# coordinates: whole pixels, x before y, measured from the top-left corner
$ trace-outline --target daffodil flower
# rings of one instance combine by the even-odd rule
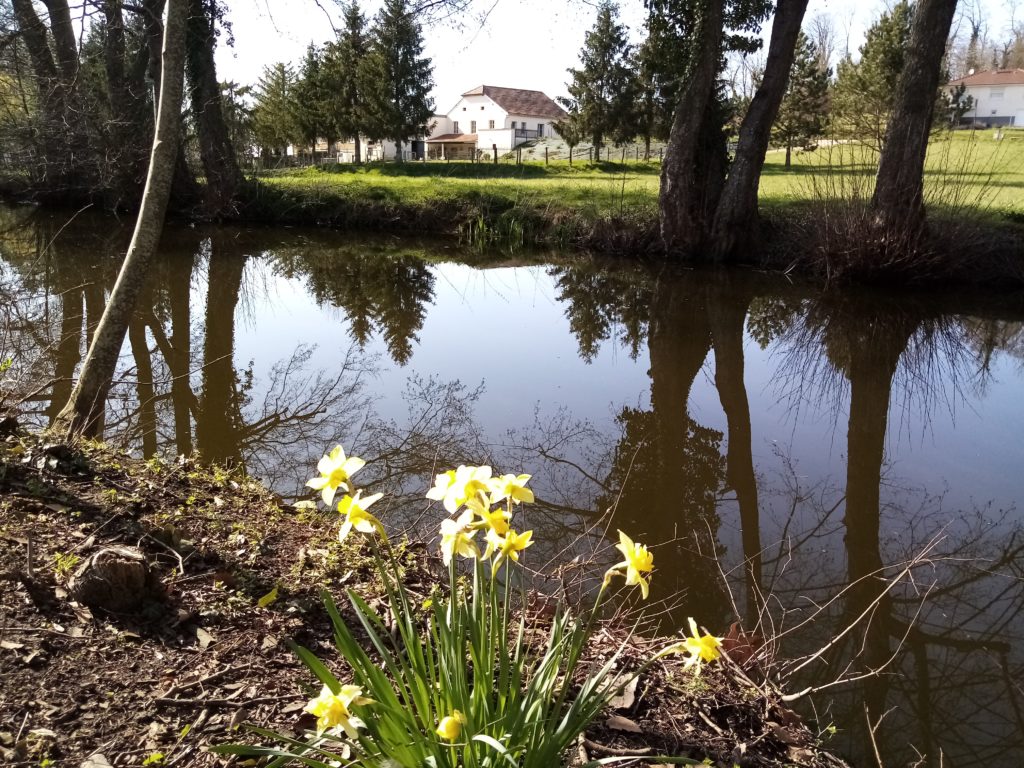
[[[454,709],[451,715],[446,716],[440,720],[438,727],[435,732],[442,738],[448,741],[454,741],[458,739],[461,734],[462,728],[468,722],[466,717],[460,710]]]
[[[365,727],[365,723],[351,713],[350,707],[354,705],[363,705],[373,703],[371,699],[361,696],[362,691],[359,687],[351,685],[342,685],[336,695],[328,686],[324,685],[319,696],[308,702],[304,709],[317,717],[317,729],[318,733],[340,726],[349,738],[358,738],[357,729]]]
[[[382,497],[381,493],[374,494],[364,499],[360,499],[361,491],[356,491],[354,496],[345,495],[338,504],[338,512],[345,515],[345,519],[339,531],[339,541],[344,541],[352,529],[365,533],[371,534],[375,532],[385,536],[384,527],[375,516],[367,511],[370,506]]]
[[[450,470],[436,476],[434,486],[425,494],[428,499],[442,501],[445,508],[450,514],[454,514],[467,500],[488,492],[488,482],[491,477],[492,469],[488,466],[469,466],[461,465],[455,470]]]
[[[504,537],[497,534],[494,530],[490,529],[487,534],[488,545],[485,557],[495,554],[492,564],[492,577],[507,558],[518,562],[520,552],[532,545],[532,529],[519,534],[513,530],[509,530]]]
[[[705,632],[702,636],[694,619],[691,616],[688,620],[691,636],[662,650],[656,657],[660,657],[675,653],[683,653],[688,655],[683,664],[687,668],[694,667],[695,674],[699,674],[702,662],[709,662],[717,660],[721,655],[720,647],[723,639]]]
[[[336,492],[341,489],[347,492],[351,490],[350,485],[350,477],[365,465],[365,461],[357,457],[346,457],[342,445],[338,445],[318,461],[317,469],[322,475],[307,481],[306,486],[320,491],[325,505],[331,505]]]
[[[621,575],[621,569],[625,569],[626,585],[640,585],[643,599],[647,599],[649,592],[649,580],[645,579],[642,574],[651,572],[653,568],[653,554],[649,552],[646,546],[635,542],[621,530],[619,531],[620,543],[615,546],[624,556],[625,560],[613,566],[605,573],[605,585],[609,582],[613,575]]]
[[[456,519],[447,519],[442,521],[440,529],[441,535],[441,548],[444,564],[449,566],[454,555],[469,558],[479,557],[479,551],[473,539],[477,531],[471,529],[473,521],[473,512],[467,509]]]
[[[467,509],[480,518],[481,522],[477,527],[492,530],[499,535],[504,535],[509,529],[509,521],[512,515],[503,508],[491,510],[481,497],[477,497],[467,500],[466,505]]]
[[[508,497],[516,504],[523,502],[534,503],[534,494],[532,490],[525,487],[532,475],[526,474],[515,475],[507,474],[502,476],[491,479],[489,485],[490,496],[492,504],[496,504]]]

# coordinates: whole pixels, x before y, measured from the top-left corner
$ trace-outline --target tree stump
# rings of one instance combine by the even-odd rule
[[[73,599],[89,607],[98,608],[115,613],[127,613],[138,609],[146,600],[159,599],[161,592],[159,579],[150,567],[143,553],[137,549],[125,546],[108,546],[95,553],[80,566],[69,583],[69,590]]]

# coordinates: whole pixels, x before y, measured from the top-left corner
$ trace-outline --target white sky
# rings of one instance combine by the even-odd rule
[[[467,17],[460,27],[449,21],[424,29],[426,53],[434,62],[434,95],[437,111],[447,111],[462,93],[480,84],[537,89],[553,97],[565,95],[566,70],[576,65],[585,32],[594,22],[596,2],[578,0],[474,0],[478,15],[494,5],[483,25]],[[341,14],[333,0],[275,0],[231,0],[229,14],[236,40],[234,49],[221,45],[217,53],[218,78],[246,84],[255,83],[265,66],[280,61],[298,63],[310,41],[321,44],[334,36],[324,8],[330,10],[337,24]],[[863,40],[864,31],[887,3],[883,0],[811,0],[806,19],[822,12],[834,16],[840,55],[849,29],[849,47],[854,52]],[[1014,0],[979,0],[990,21],[989,35],[1002,38],[1013,13]],[[642,0],[620,0],[621,19],[630,29],[635,39],[641,35],[644,13]],[[363,0],[363,10],[371,19],[381,0]],[[770,23],[763,32],[766,37],[770,31]],[[1017,18],[1024,16],[1023,3]],[[961,0],[961,7],[971,4]]]

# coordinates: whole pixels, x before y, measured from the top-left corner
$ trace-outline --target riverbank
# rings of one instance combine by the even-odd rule
[[[186,461],[136,460],[97,444],[58,444],[21,431],[8,419],[0,446],[0,550],[5,588],[0,593],[0,673],[5,681],[0,714],[0,760],[11,766],[77,766],[93,755],[93,765],[222,765],[225,761],[205,751],[214,744],[251,739],[239,725],[251,724],[291,734],[308,725],[300,712],[314,689],[308,673],[285,646],[289,639],[311,648],[334,667],[329,623],[320,605],[319,588],[359,587],[372,602],[375,584],[368,560],[357,548],[337,543],[336,520],[285,504],[253,480]],[[643,678],[637,694],[598,720],[579,750],[588,759],[635,753],[684,755],[713,764],[839,766],[843,763],[823,749],[818,730],[801,720],[755,669],[725,665],[708,667],[698,680],[683,671],[679,662],[668,662]],[[137,551],[155,577],[125,584],[148,585],[137,606],[112,611],[82,603],[89,570],[118,547]],[[406,546],[410,588],[428,593],[439,572],[425,546]],[[599,637],[591,651],[596,658],[608,650]],[[134,590],[118,589],[117,600]]]

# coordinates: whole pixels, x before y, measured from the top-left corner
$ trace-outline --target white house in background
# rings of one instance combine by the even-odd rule
[[[468,159],[474,157],[490,156],[496,151],[500,156],[526,141],[552,135],[552,123],[565,118],[567,114],[559,105],[541,91],[481,85],[464,93],[459,100],[447,113],[435,115],[425,143],[428,159]]]
[[[965,96],[970,96],[973,102],[970,111],[961,119],[964,124],[983,124],[987,126],[1011,126],[1024,128],[1024,68],[980,71],[950,82],[949,87],[965,86]]]

